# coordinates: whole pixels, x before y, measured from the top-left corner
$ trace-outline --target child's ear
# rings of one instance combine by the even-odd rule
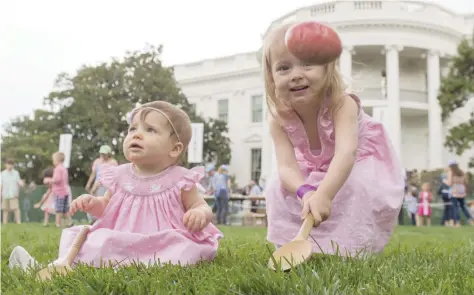
[[[180,142],[179,142],[177,143],[176,143],[171,151],[170,150],[169,156],[173,158],[178,158],[182,153],[184,149],[184,145]]]

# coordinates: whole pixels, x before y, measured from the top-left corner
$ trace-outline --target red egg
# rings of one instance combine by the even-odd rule
[[[285,34],[285,43],[290,53],[302,61],[314,64],[319,64],[321,65],[329,63],[337,59],[340,55],[342,51],[342,46],[341,41],[337,33],[329,27],[323,24],[313,21],[309,21],[296,24],[290,27]]]

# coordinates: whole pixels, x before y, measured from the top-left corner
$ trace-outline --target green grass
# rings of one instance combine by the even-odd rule
[[[401,227],[397,229],[389,245],[383,254],[363,261],[343,261],[335,257],[315,257],[307,263],[288,273],[273,272],[265,267],[270,254],[267,246],[273,249],[265,240],[265,229],[257,228],[223,227],[225,238],[221,240],[221,245],[215,261],[185,268],[174,266],[155,267],[147,269],[140,267],[130,267],[122,269],[116,273],[109,269],[96,269],[80,266],[68,276],[58,277],[47,283],[41,283],[35,280],[34,276],[8,269],[9,254],[15,245],[22,245],[41,262],[53,261],[57,254],[60,230],[53,228],[42,228],[39,224],[9,225],[2,227],[1,268],[2,272],[1,283],[2,294],[385,294],[474,294],[474,228],[466,227],[457,229],[436,227],[428,228]]]

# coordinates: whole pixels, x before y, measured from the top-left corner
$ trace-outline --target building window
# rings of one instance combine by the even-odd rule
[[[228,99],[222,99],[218,101],[218,119],[223,121],[226,122],[228,121]]]
[[[385,99],[387,98],[387,79],[386,70],[384,69],[382,69],[381,74],[381,94],[384,100]]]
[[[252,116],[252,123],[257,123],[262,122],[263,110],[263,100],[262,95],[251,96],[251,108]]]
[[[255,148],[251,149],[251,179],[254,180],[258,182],[260,178],[261,172],[261,163],[262,149],[260,148]]]

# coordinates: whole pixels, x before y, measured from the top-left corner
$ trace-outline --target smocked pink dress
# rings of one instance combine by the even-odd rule
[[[178,166],[171,166],[156,176],[144,177],[137,176],[132,164],[125,164],[120,166],[104,165],[101,171],[101,177],[100,181],[113,195],[102,216],[94,223],[88,236],[75,261],[79,260],[83,263],[92,264],[97,267],[105,265],[120,266],[138,262],[146,264],[167,263],[186,265],[197,263],[202,260],[211,260],[215,257],[218,247],[218,239],[224,235],[211,223],[201,231],[196,233],[189,232],[183,223],[184,209],[182,204],[181,195],[181,190],[190,190],[204,175],[204,168],[200,167],[189,170]],[[71,245],[81,226],[77,226],[68,229],[64,229],[61,237],[58,260],[62,260],[70,249]]]
[[[310,236],[308,240],[313,243],[313,252],[318,253],[335,254],[353,257],[363,253],[382,251],[388,242],[395,225],[404,197],[404,180],[401,166],[387,134],[381,123],[377,122],[363,112],[358,97],[350,95],[359,104],[359,113],[358,117],[359,133],[356,162],[347,180],[333,199],[330,217],[311,231],[311,236],[317,241],[317,245]],[[308,184],[317,185],[325,178],[335,150],[335,131],[328,107],[328,98],[323,103],[318,115],[318,128],[322,150],[311,151],[303,124],[298,117],[285,123],[284,128],[292,144],[300,170]],[[266,196],[268,219],[268,240],[279,246],[291,241],[296,235],[302,224],[300,216],[302,207],[296,196],[287,192],[283,187],[275,170],[275,175],[269,180],[266,191]]]

